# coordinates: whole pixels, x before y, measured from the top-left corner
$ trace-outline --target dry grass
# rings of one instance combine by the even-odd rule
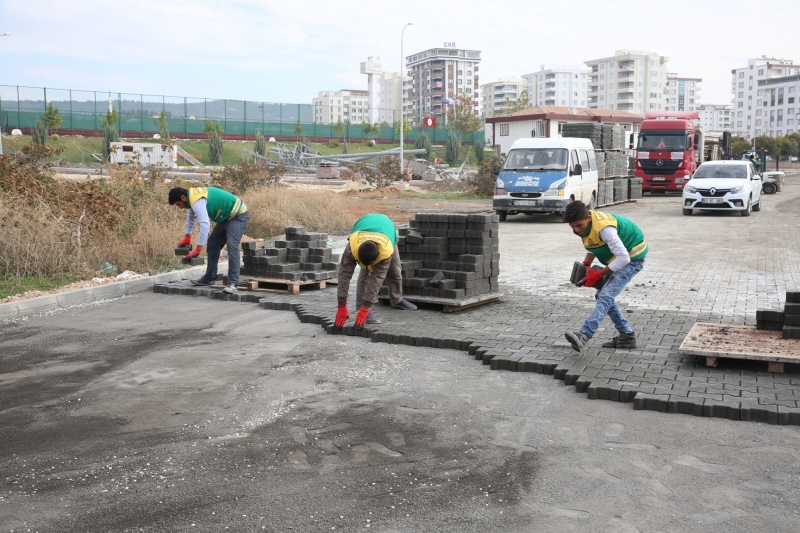
[[[356,219],[348,210],[346,198],[342,195],[325,191],[308,191],[278,187],[270,187],[248,191],[241,196],[248,208],[250,219],[247,235],[256,238],[266,238],[282,234],[286,225],[300,225],[311,231],[332,232],[351,229]]]

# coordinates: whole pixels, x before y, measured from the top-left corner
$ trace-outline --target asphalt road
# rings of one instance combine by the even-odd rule
[[[364,339],[326,335],[319,326],[299,323],[294,313],[262,310],[251,304],[147,293],[0,326],[0,531],[104,532],[131,531],[208,531],[549,532],[554,531],[675,532],[797,531],[800,526],[800,429],[632,410],[629,404],[590,400],[548,375],[490,371],[463,352],[372,343]]]

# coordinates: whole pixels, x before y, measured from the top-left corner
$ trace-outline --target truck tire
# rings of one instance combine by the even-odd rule
[[[690,209],[683,208],[682,211],[684,216],[691,216],[693,213],[693,209],[690,208]]]
[[[750,216],[752,212],[751,197],[749,197],[745,208],[741,210],[741,216],[745,217],[749,217]]]
[[[778,190],[778,188],[775,183],[769,182],[765,182],[762,186],[762,193],[765,194],[775,194]]]
[[[507,211],[501,211],[497,210],[496,213],[499,217],[499,221],[502,222],[506,221],[507,217]]]

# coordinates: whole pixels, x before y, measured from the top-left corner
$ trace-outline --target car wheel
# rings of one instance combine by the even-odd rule
[[[496,213],[499,217],[499,221],[502,222],[506,221],[507,217],[507,211],[496,211]]]
[[[762,199],[760,195],[757,203],[753,205],[752,210],[755,211],[760,211],[761,209],[761,203]]]
[[[691,216],[693,213],[693,209],[688,209],[684,208],[683,210],[682,208],[683,215],[687,216]]]
[[[745,208],[741,210],[741,216],[746,217],[750,216],[752,211],[751,198],[750,196],[747,201],[746,206]]]
[[[777,191],[777,187],[774,183],[770,182],[767,182],[762,185],[762,193],[765,194],[775,194]]]

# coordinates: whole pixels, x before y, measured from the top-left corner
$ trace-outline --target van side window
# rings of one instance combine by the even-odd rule
[[[581,163],[582,167],[584,171],[585,172],[591,170],[588,157],[588,151],[584,149],[582,149],[581,151],[580,149]]]
[[[578,155],[576,149],[575,151],[574,149],[570,151],[571,156],[570,167],[570,171],[574,171],[575,166],[579,161]]]
[[[595,152],[594,150],[590,150],[588,151],[590,166],[590,170],[595,171],[597,170],[597,164]]]

